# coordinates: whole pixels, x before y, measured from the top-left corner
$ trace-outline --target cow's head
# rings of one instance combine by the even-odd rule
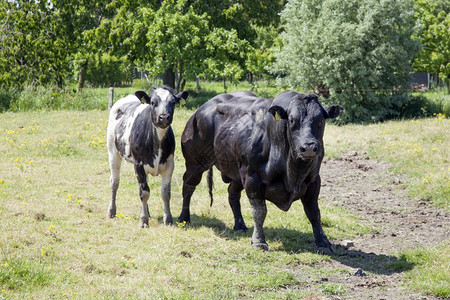
[[[188,92],[184,91],[176,95],[175,96],[173,90],[167,87],[157,87],[152,89],[150,96],[143,91],[138,91],[134,94],[144,103],[148,103],[151,107],[151,111],[152,121],[155,126],[163,129],[168,127],[172,123],[175,105],[179,103],[181,99],[186,100],[188,96]]]
[[[332,105],[325,109],[318,100],[317,94],[301,94],[291,91],[284,92],[278,95],[269,109],[269,112],[274,116],[274,120],[282,120],[286,123],[287,135],[288,140],[292,155],[297,159],[309,160],[314,158],[323,153],[323,143],[322,141],[326,119],[336,118],[343,111],[343,107],[338,105]]]

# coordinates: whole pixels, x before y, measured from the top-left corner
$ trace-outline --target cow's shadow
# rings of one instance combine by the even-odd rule
[[[371,272],[376,274],[389,275],[394,273],[398,273],[410,270],[414,267],[414,263],[406,260],[404,256],[397,257],[392,255],[378,254],[371,252],[365,252],[361,250],[349,249],[340,245],[333,244],[332,249],[335,252],[329,255],[331,259],[353,268]],[[309,252],[316,253],[314,238],[313,234],[285,228],[274,227],[264,228],[269,248],[271,242],[278,242],[282,244],[277,250],[289,253],[294,253]]]
[[[348,249],[339,245],[333,245],[334,253],[329,255],[331,259],[355,269],[360,269],[377,274],[390,275],[390,274],[403,272],[414,268],[414,263],[408,261],[402,256],[398,257],[370,252],[370,253],[359,250]],[[271,251],[280,251],[292,254],[296,254],[304,252],[316,253],[313,234],[310,232],[306,232],[280,227],[270,227],[264,227],[265,236],[270,248],[272,244],[278,244],[277,249]],[[194,228],[207,227],[213,230],[216,235],[220,238],[231,240],[235,240],[248,239],[250,248],[250,239],[253,231],[253,227],[249,227],[247,232],[236,232],[219,219],[206,216],[200,216],[193,214],[191,220],[189,227]]]

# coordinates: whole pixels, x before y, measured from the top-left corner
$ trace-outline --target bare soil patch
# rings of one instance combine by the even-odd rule
[[[390,171],[391,165],[387,163],[369,159],[365,152],[355,152],[344,155],[338,159],[326,159],[322,165],[321,173],[322,181],[321,198],[326,202],[346,209],[360,218],[360,222],[377,228],[376,233],[357,237],[349,241],[331,241],[336,245],[336,254],[332,256],[331,267],[348,269],[348,276],[321,278],[325,282],[337,283],[345,286],[346,292],[342,295],[329,297],[332,299],[439,299],[433,296],[420,294],[402,285],[402,272],[397,272],[386,266],[387,263],[394,262],[399,259],[394,255],[401,251],[407,249],[433,246],[449,238],[449,229],[450,221],[449,214],[431,205],[430,201],[425,199],[418,201],[408,196],[405,189],[406,180]]]

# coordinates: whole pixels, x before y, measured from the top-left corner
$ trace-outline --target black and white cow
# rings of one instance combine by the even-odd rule
[[[140,219],[140,227],[147,227],[149,220],[148,202],[150,191],[147,181],[147,174],[154,176],[160,175],[162,178],[161,193],[164,204],[164,224],[172,224],[172,218],[170,210],[170,189],[171,179],[174,167],[174,156],[175,140],[171,126],[175,105],[182,99],[187,99],[188,95],[186,91],[175,96],[171,89],[164,87],[153,88],[149,96],[144,91],[137,91],[134,95],[130,95],[117,101],[111,108],[107,132],[107,144],[111,174],[111,201],[108,211],[108,217],[114,218],[116,214],[116,196],[119,184],[121,163],[123,159],[133,164],[138,183],[141,202]]]
[[[265,200],[270,201],[286,212],[295,200],[301,199],[306,214],[312,225],[316,245],[320,251],[329,251],[331,245],[321,226],[318,198],[321,183],[319,172],[322,160],[324,156],[323,137],[326,119],[335,118],[344,110],[341,106],[333,105],[327,108],[323,107],[315,94],[301,94],[291,91],[286,91],[271,99],[259,98],[249,92],[240,92],[218,95],[202,105],[188,121],[182,135],[182,149],[186,162],[186,171],[183,177],[183,206],[179,221],[190,222],[190,199],[204,172],[215,165],[221,172],[223,181],[228,184],[229,202],[235,218],[235,230],[248,230],[241,215],[240,197],[241,191],[245,189],[252,208],[252,214],[255,225],[251,241],[253,246],[257,248],[268,249],[263,229],[263,224],[267,212]]]

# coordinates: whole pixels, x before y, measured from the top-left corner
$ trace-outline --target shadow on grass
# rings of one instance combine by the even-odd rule
[[[414,263],[409,262],[403,257],[398,257],[390,255],[378,254],[371,252],[370,253],[358,250],[349,249],[343,246],[333,244],[334,253],[330,255],[330,258],[341,263],[342,264],[356,269],[360,269],[378,274],[389,275],[394,273],[398,273],[410,270],[414,267]],[[285,228],[265,228],[266,238],[269,244],[269,249],[271,242],[277,241],[282,243],[282,247],[278,250],[289,253],[310,252],[316,252],[315,248],[314,237],[312,233],[307,233]]]
[[[354,269],[361,269],[366,272],[385,275],[404,272],[410,270],[414,267],[414,263],[408,261],[402,256],[398,257],[370,252],[370,253],[359,250],[350,250],[343,246],[339,245],[333,245],[334,254],[330,254],[330,258]],[[270,250],[271,243],[277,242],[282,244],[276,251],[282,251],[291,254],[305,252],[315,253],[314,235],[310,232],[307,233],[292,229],[276,227],[265,227],[264,230]],[[250,241],[253,230],[251,226],[247,232],[235,232],[233,228],[229,227],[219,219],[206,216],[200,216],[192,214],[190,228],[197,228],[204,227],[211,228],[218,237],[229,240],[235,240],[248,239],[250,248]]]
[[[378,254],[371,252],[370,253],[359,250],[349,249],[343,246],[333,244],[334,253],[330,255],[330,258],[341,263],[342,264],[356,269],[360,269],[378,274],[387,275],[398,273],[410,270],[414,267],[414,263],[409,262],[402,256],[398,257],[390,255]],[[278,250],[289,253],[310,252],[316,252],[315,248],[314,237],[312,233],[307,233],[285,228],[265,228],[266,237],[270,249],[270,243],[276,241],[281,242],[283,247]]]

